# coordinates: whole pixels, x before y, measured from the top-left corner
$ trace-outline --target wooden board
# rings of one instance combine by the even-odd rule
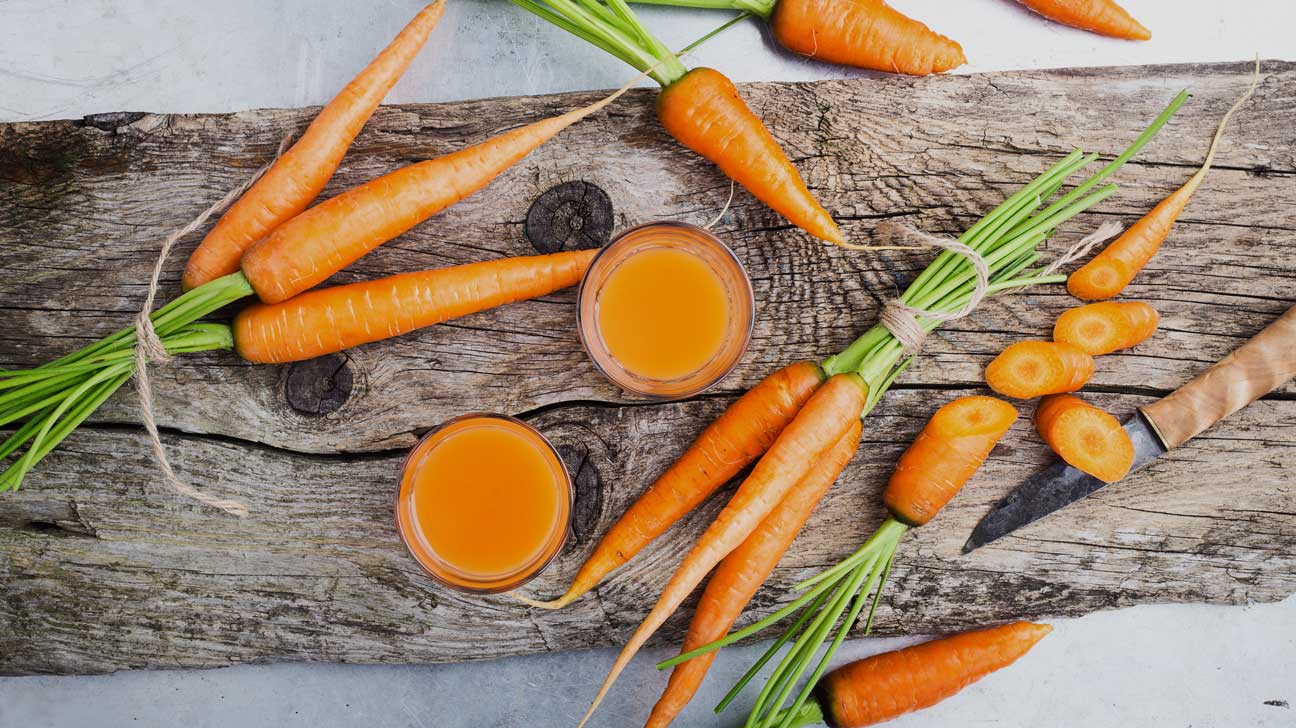
[[[751,269],[759,314],[752,347],[735,373],[705,397],[669,405],[630,400],[595,373],[576,340],[572,291],[476,315],[322,361],[279,367],[247,365],[232,354],[193,356],[154,375],[164,440],[180,473],[207,492],[248,502],[252,515],[240,521],[170,493],[151,460],[129,391],[113,399],[15,494],[0,495],[0,673],[84,673],[148,667],[210,667],[250,661],[438,662],[622,643],[645,612],[679,557],[723,499],[712,502],[582,601],[560,613],[529,611],[505,597],[465,597],[424,578],[396,540],[391,517],[396,472],[404,451],[428,428],[466,410],[502,411],[523,416],[556,440],[578,478],[576,533],[553,568],[526,589],[536,596],[560,592],[596,539],[642,489],[736,394],[782,363],[831,354],[873,322],[879,305],[930,260],[921,252],[852,253],[812,243],[740,189],[717,229]],[[1145,602],[1196,601],[1235,604],[1276,600],[1296,590],[1296,387],[1288,385],[1130,479],[966,558],[958,549],[984,510],[1048,457],[1024,416],[979,475],[935,523],[907,539],[876,626],[884,634],[942,631],[1011,618],[1068,615]],[[864,241],[878,219],[897,218],[935,233],[955,233],[1074,145],[1114,155],[1184,86],[1196,96],[1120,177],[1121,192],[1065,228],[1048,246],[1057,252],[1107,218],[1129,222],[1186,179],[1202,158],[1216,121],[1247,82],[1249,63],[744,86],[743,90],[853,241]],[[129,322],[161,239],[264,163],[282,136],[305,125],[314,109],[194,116],[127,114],[0,126],[0,367],[33,365]],[[1213,171],[1160,255],[1129,291],[1162,311],[1163,330],[1134,351],[1104,357],[1088,391],[1119,417],[1177,386],[1262,328],[1292,303],[1296,273],[1296,64],[1273,62],[1229,129]],[[653,94],[645,89],[561,135],[485,190],[343,271],[337,281],[599,241],[612,230],[655,219],[709,220],[723,204],[731,186],[712,166],[671,142],[653,119]],[[791,584],[852,550],[882,517],[878,496],[897,456],[938,404],[978,387],[984,362],[1012,340],[1043,336],[1070,299],[1054,287],[989,301],[970,318],[945,326],[869,420],[863,447],[748,614],[763,615],[787,598]],[[591,100],[597,93],[381,108],[325,193]],[[174,293],[191,239],[166,267],[166,290]],[[658,643],[677,641],[690,613],[686,607],[661,631]]]

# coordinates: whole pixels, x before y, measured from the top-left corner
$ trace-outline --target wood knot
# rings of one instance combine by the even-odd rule
[[[555,446],[573,480],[574,499],[572,510],[572,529],[577,543],[583,543],[596,532],[599,518],[602,508],[603,491],[601,477],[590,456],[589,450],[582,445],[563,445]]]
[[[599,186],[583,181],[571,181],[554,186],[536,198],[527,213],[524,230],[527,238],[536,250],[544,255],[561,251],[602,247],[610,238],[613,228],[613,207],[609,197]]]
[[[332,354],[292,364],[288,370],[285,386],[285,396],[289,405],[298,412],[313,416],[323,416],[335,411],[345,403],[353,391],[354,379],[348,358],[341,354]]]
[[[146,116],[146,112],[109,112],[84,116],[81,122],[81,126],[87,126],[109,132],[116,132],[119,128],[130,125]]]

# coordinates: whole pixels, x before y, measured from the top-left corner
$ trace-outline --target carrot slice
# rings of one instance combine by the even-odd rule
[[[1027,399],[1043,395],[1079,390],[1092,376],[1094,364],[1092,357],[1077,347],[1066,343],[1035,341],[1022,341],[1009,346],[986,367],[986,382],[994,391],[1009,397]]]
[[[1061,314],[1055,324],[1053,337],[1055,341],[1071,344],[1091,355],[1096,356],[1131,347],[1149,338],[1156,330],[1159,320],[1158,312],[1149,304],[1142,302],[1099,302],[1067,310]]]
[[[1080,470],[1108,483],[1118,481],[1127,474],[1133,463],[1134,447],[1128,434],[1116,419],[1106,412],[1072,395],[1054,395],[1043,399],[1037,408],[1035,418],[1037,428],[1041,436],[1064,461]]]
[[[1059,23],[1110,37],[1131,40],[1150,40],[1152,36],[1150,31],[1113,0],[1019,0],[1035,12]]]
[[[900,459],[883,497],[886,507],[900,521],[911,526],[923,526],[952,498],[980,467],[989,453],[1017,418],[1016,408],[1003,401],[989,396],[968,396],[950,402],[939,409]]]

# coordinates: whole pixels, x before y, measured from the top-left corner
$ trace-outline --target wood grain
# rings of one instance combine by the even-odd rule
[[[715,390],[692,401],[664,404],[629,399],[596,374],[575,339],[573,291],[476,315],[319,362],[255,367],[229,355],[196,355],[155,374],[158,417],[176,468],[200,488],[249,503],[253,515],[240,521],[169,494],[151,461],[130,393],[124,391],[0,505],[0,673],[95,672],[147,667],[209,667],[249,661],[437,662],[621,643],[638,623],[684,549],[724,498],[710,502],[588,597],[562,612],[531,612],[503,597],[469,598],[424,578],[396,540],[390,511],[403,449],[442,420],[473,409],[523,415],[559,444],[578,481],[576,533],[557,563],[526,590],[538,596],[559,593],[597,538],[642,489],[735,395],[786,361],[832,354],[872,322],[880,305],[930,260],[923,252],[850,253],[812,243],[740,189],[717,230],[751,270],[759,308],[753,344],[738,369]],[[1144,602],[1201,601],[1238,604],[1279,599],[1296,589],[1296,394],[1289,383],[1124,482],[965,558],[958,549],[983,511],[1048,458],[1024,416],[981,473],[932,525],[907,537],[876,627],[882,633],[943,631],[1009,618],[1067,615]],[[1060,232],[1047,248],[1059,251],[1106,218],[1130,222],[1183,181],[1200,161],[1217,120],[1248,79],[1249,63],[1054,71],[955,77],[748,85],[741,89],[853,240],[864,241],[876,220],[898,218],[932,232],[955,233],[1074,145],[1113,156],[1184,86],[1195,96],[1118,180],[1122,191]],[[282,136],[306,124],[314,109],[194,116],[132,114],[0,126],[0,367],[32,365],[124,325],[138,305],[160,239],[264,163]],[[1271,62],[1258,91],[1231,123],[1214,168],[1162,251],[1128,292],[1160,310],[1163,329],[1145,345],[1100,359],[1092,400],[1121,417],[1178,386],[1264,327],[1291,304],[1296,276],[1296,126],[1296,64]],[[654,120],[651,92],[635,91],[608,111],[565,132],[486,189],[336,275],[337,282],[565,246],[649,219],[707,221],[723,206],[730,184],[706,162],[669,141]],[[984,363],[1012,340],[1044,336],[1070,299],[1058,288],[987,301],[972,317],[944,327],[867,422],[864,446],[757,600],[750,619],[785,601],[791,584],[852,550],[881,517],[879,495],[896,457],[938,405],[978,386]],[[394,168],[590,102],[597,93],[381,108],[324,194],[328,195]],[[660,642],[677,641],[690,613],[684,608],[659,635]],[[163,278],[176,292],[184,255],[176,255]],[[546,190],[574,181],[597,189],[569,184],[533,213],[530,206]]]

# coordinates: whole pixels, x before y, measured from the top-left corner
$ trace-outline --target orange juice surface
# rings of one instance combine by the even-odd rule
[[[570,503],[570,486],[562,463],[539,434],[519,421],[494,416],[473,416],[454,421],[420,443],[410,455],[403,475],[397,511],[398,525],[413,555],[437,578],[462,588],[485,590],[513,587],[541,569],[565,539]]]
[[[730,325],[730,304],[724,282],[706,261],[686,250],[664,247],[651,247],[632,254],[610,272],[599,293],[597,301],[597,324],[599,334],[610,355],[627,370],[647,379],[670,380],[687,376],[702,368],[722,350]]]

